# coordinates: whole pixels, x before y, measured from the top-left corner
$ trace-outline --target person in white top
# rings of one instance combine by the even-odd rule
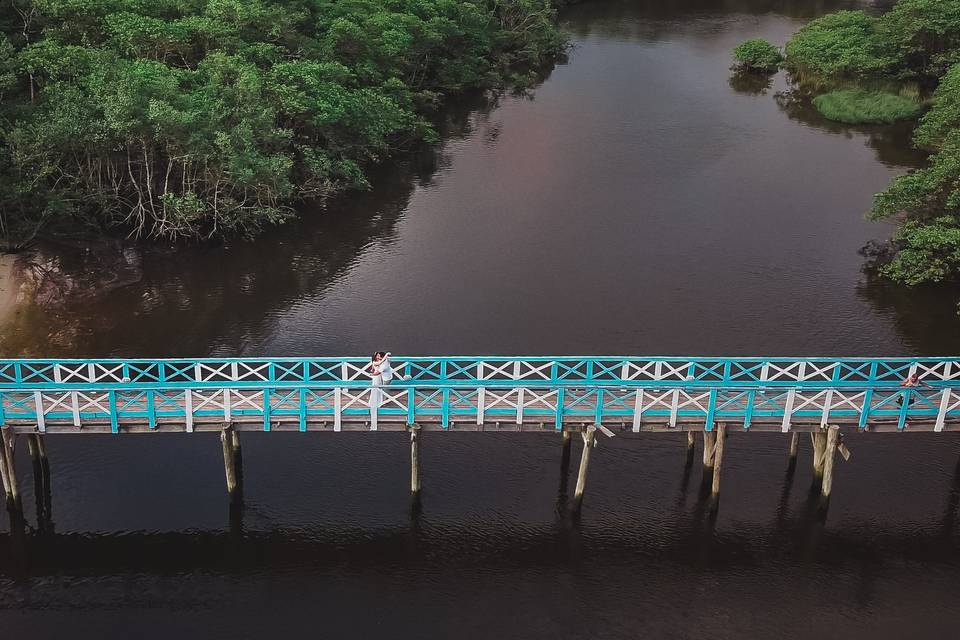
[[[372,378],[374,386],[379,386],[383,384],[389,384],[393,377],[393,371],[390,362],[391,352],[377,352],[373,354],[369,368],[369,372]]]
[[[390,383],[393,377],[393,371],[390,362],[390,352],[385,352],[379,351],[374,353],[368,366],[368,373],[371,377],[373,389],[371,392],[370,403],[371,408],[378,408],[382,402],[383,393],[378,387]]]

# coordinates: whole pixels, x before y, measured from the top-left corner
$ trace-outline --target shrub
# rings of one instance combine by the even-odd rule
[[[860,11],[840,11],[814,20],[805,26],[790,39],[785,48],[785,62],[791,69],[825,77],[836,76],[864,76],[881,75],[891,69],[894,62],[890,44],[878,30],[877,20]]]
[[[878,18],[878,29],[891,47],[891,53],[895,55],[904,74],[923,76],[935,79],[943,74],[951,62],[955,62],[960,48],[960,0],[899,0],[890,11]]]
[[[895,236],[894,241],[899,250],[895,258],[881,269],[882,274],[902,284],[914,285],[955,280],[960,276],[960,219],[954,216],[942,216],[928,223],[916,221],[907,221]]]
[[[816,97],[812,101],[818,112],[831,120],[848,124],[871,124],[888,123],[917,117],[922,111],[923,105],[913,100],[896,94],[880,91],[869,91],[861,89],[836,90]]]
[[[932,149],[941,146],[950,132],[960,127],[960,64],[952,66],[941,80],[932,98],[932,108],[922,119],[914,134],[914,142],[919,147]]]
[[[753,71],[771,73],[777,71],[783,60],[783,56],[777,47],[763,39],[751,39],[740,44],[733,51],[733,56],[739,67]]]

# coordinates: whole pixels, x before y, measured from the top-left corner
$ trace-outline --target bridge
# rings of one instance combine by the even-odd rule
[[[796,458],[797,432],[812,433],[815,471],[825,476],[825,495],[829,495],[834,449],[844,450],[838,432],[842,425],[862,431],[960,431],[960,358],[775,358],[565,357],[393,357],[395,377],[388,385],[373,386],[366,358],[43,359],[0,360],[0,421],[5,445],[0,464],[9,503],[16,491],[12,459],[14,437],[26,434],[31,454],[45,463],[43,437],[49,434],[219,432],[223,443],[228,488],[233,496],[238,490],[239,431],[411,431],[412,492],[419,493],[418,438],[419,431],[502,431],[563,433],[564,457],[569,457],[570,433],[581,433],[585,444],[576,498],[581,499],[588,458],[597,433],[687,431],[689,452],[693,450],[695,431],[704,434],[704,464],[714,476],[714,491],[719,491],[719,469],[727,426],[740,426],[740,430],[791,433],[791,459]],[[911,374],[920,377],[917,386],[901,385]]]

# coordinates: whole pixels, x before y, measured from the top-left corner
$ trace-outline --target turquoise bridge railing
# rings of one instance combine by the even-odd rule
[[[530,357],[393,357],[394,379],[389,385],[374,388],[367,372],[368,358],[121,359],[0,360],[0,425],[22,427],[29,424],[42,431],[55,424],[60,431],[107,423],[115,433],[125,424],[143,424],[154,430],[163,423],[178,423],[191,432],[196,422],[262,422],[264,430],[293,423],[303,432],[314,422],[330,423],[336,431],[346,422],[363,423],[373,430],[383,423],[438,422],[444,429],[455,423],[515,422],[519,424],[545,423],[562,430],[564,423],[621,422],[638,431],[643,423],[702,422],[709,431],[717,421],[742,423],[745,429],[758,422],[778,423],[785,432],[795,423],[853,422],[862,428],[872,421],[890,421],[902,430],[909,420],[930,422],[938,432],[950,421],[960,421],[960,358],[846,358]],[[920,376],[920,386],[902,388],[901,381],[913,374]]]

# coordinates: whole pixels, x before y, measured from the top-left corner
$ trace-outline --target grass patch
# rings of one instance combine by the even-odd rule
[[[892,123],[896,121],[916,118],[921,114],[924,108],[923,104],[911,98],[888,92],[859,89],[849,89],[829,92],[813,98],[813,104],[819,113],[831,120],[848,124],[871,124]]]

